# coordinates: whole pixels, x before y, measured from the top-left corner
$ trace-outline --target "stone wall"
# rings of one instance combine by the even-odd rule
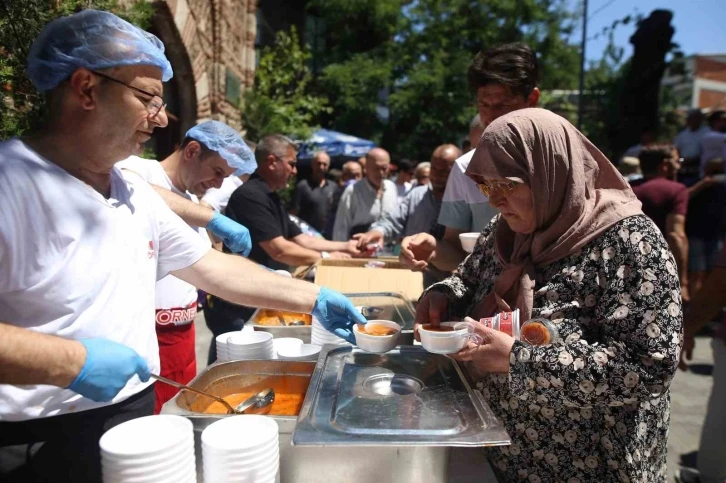
[[[223,121],[236,128],[241,129],[239,102],[245,88],[254,83],[256,20],[256,0],[167,0],[153,2],[156,11],[155,28],[168,49],[186,50],[191,67],[196,98],[196,120],[180,119],[181,125],[212,119]],[[172,23],[179,35],[168,35],[170,25],[160,29],[158,22]],[[181,96],[178,105],[188,104],[194,101]],[[175,65],[174,59],[170,59],[175,70],[182,67]],[[178,83],[187,81],[179,78]],[[185,90],[175,89],[181,93]]]

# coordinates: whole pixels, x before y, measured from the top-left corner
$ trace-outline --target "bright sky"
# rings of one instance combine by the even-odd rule
[[[614,20],[621,19],[629,14],[641,12],[646,18],[654,9],[667,9],[674,13],[672,24],[676,30],[672,41],[679,44],[683,52],[687,55],[698,53],[703,54],[726,53],[726,0],[639,0],[635,2],[628,0],[589,0],[588,38],[586,54],[588,60],[599,60],[608,41],[607,36],[602,36],[597,39],[591,39],[595,34],[601,32],[602,28],[611,25]],[[626,26],[620,25],[615,30],[615,45],[625,47],[624,60],[632,54],[632,45],[628,42],[636,27],[632,22]],[[582,36],[579,28],[574,37],[579,40]],[[575,4],[581,0],[572,0]]]

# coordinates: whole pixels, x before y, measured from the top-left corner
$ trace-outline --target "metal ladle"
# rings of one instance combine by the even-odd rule
[[[244,412],[250,409],[254,409],[254,413],[266,413],[271,409],[271,405],[274,401],[275,395],[273,388],[267,388],[252,396],[235,407],[235,411]],[[256,410],[264,408],[266,409],[263,411],[258,411]]]
[[[232,407],[227,401],[222,398],[191,387],[177,382],[156,374],[150,374],[151,377],[159,381],[181,389],[183,389],[214,400],[222,404],[226,409],[228,414],[243,414],[245,410],[253,406],[260,408],[271,404],[274,400],[274,391],[270,388],[264,390],[259,393],[254,395],[235,407]]]

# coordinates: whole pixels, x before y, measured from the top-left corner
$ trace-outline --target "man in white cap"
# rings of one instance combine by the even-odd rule
[[[252,173],[256,166],[253,154],[236,131],[220,121],[207,121],[192,128],[187,132],[180,148],[161,162],[133,156],[117,164],[127,178],[140,178],[160,189],[159,193],[168,199],[172,193],[196,204],[209,188],[218,188],[224,179],[231,175],[239,176]],[[156,332],[159,344],[161,376],[186,385],[196,376],[195,331],[194,321],[197,314],[198,293],[196,287],[170,274],[156,283]],[[218,213],[210,213],[210,221],[191,226],[204,240],[208,240],[206,230],[202,227],[207,227],[243,255],[247,255],[251,248],[249,232],[245,227]],[[177,387],[161,384],[155,384],[155,413],[159,413],[163,404],[172,398],[178,391]],[[235,244],[238,238],[242,243]]]
[[[34,136],[0,142],[0,396],[0,481],[88,482],[101,480],[98,439],[105,431],[121,422],[154,412],[154,394],[149,375],[159,371],[158,346],[154,328],[156,281],[171,274],[201,289],[240,304],[314,314],[328,330],[352,341],[352,324],[366,322],[346,297],[336,292],[272,273],[243,258],[214,251],[169,209],[147,183],[126,180],[115,164],[140,150],[155,128],[167,125],[161,85],[173,75],[160,40],[107,12],[87,10],[49,22],[34,42],[28,55],[28,73],[36,88],[47,95],[49,106],[48,124]]]

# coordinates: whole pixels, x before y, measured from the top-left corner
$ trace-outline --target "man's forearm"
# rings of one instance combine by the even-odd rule
[[[85,363],[86,351],[82,344],[76,341],[59,337],[44,334],[0,322],[0,379],[0,383],[17,385],[34,384],[44,384],[62,387],[67,387],[73,382]]]
[[[201,260],[191,266],[172,273],[176,276],[201,289],[231,302],[246,306],[267,308],[305,313],[311,313],[318,295],[320,287],[310,283],[275,274],[244,258],[225,254],[211,250]]]
[[[206,227],[211,220],[215,213],[213,209],[193,202],[178,195],[167,189],[155,185],[151,185],[162,198],[172,211],[190,225],[200,227]]]
[[[677,232],[670,232],[668,236],[667,242],[674,256],[677,266],[679,276],[679,280],[682,286],[687,286],[688,280],[687,274],[688,270],[687,262],[688,258],[688,240],[685,235]]]
[[[726,268],[716,268],[708,277],[704,283],[701,290],[697,292],[692,300],[684,320],[684,332],[687,337],[692,337],[717,314],[726,304]]]
[[[290,244],[295,245],[286,250],[271,257],[276,261],[291,266],[311,265],[322,259],[322,257],[320,252],[304,248],[293,243]]]
[[[461,249],[459,245],[455,245],[451,242],[445,239],[437,240],[435,255],[431,262],[434,266],[440,270],[448,272],[456,270],[459,265],[466,257],[466,253]]]
[[[327,251],[347,251],[348,247],[348,242],[339,242],[316,238],[308,235],[302,234],[294,238],[294,241],[300,246],[309,250],[313,250],[318,252]]]

